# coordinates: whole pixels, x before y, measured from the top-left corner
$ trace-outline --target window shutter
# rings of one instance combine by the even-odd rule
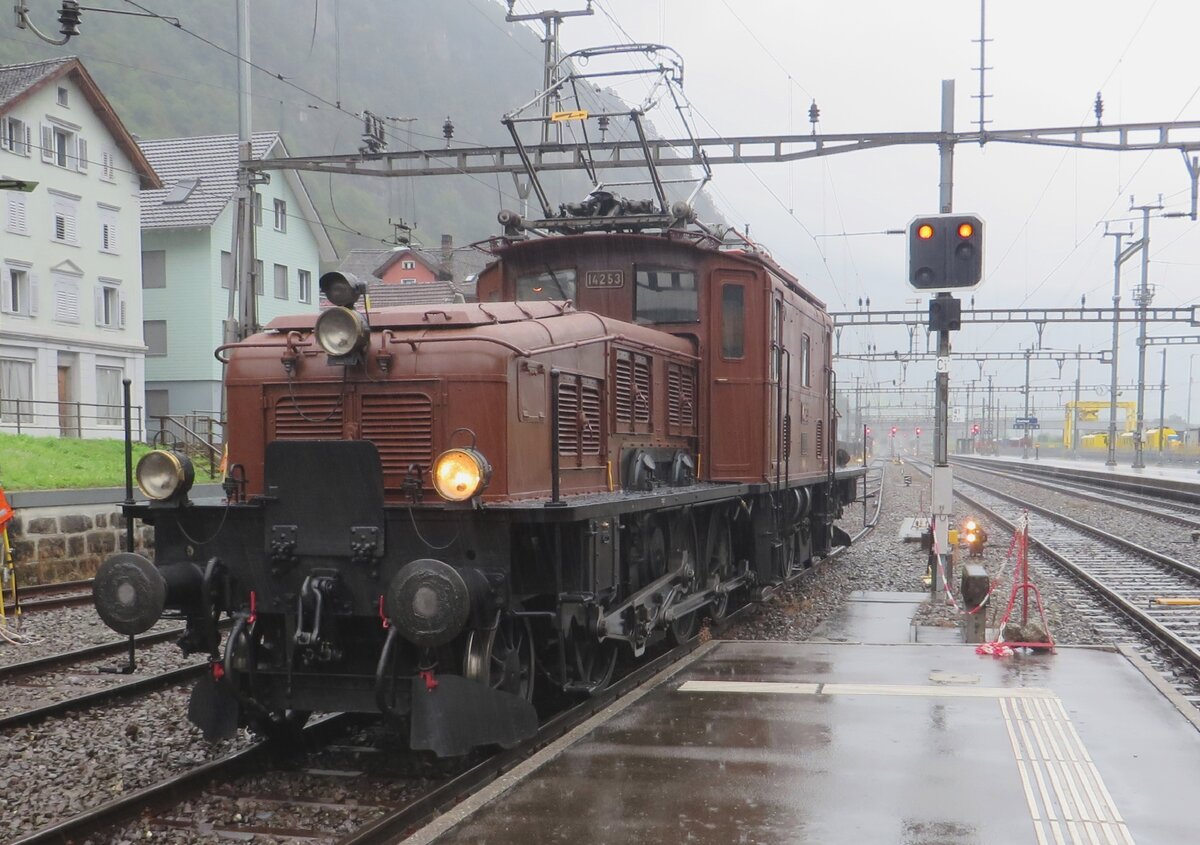
[[[37,316],[39,311],[39,294],[38,279],[37,275],[31,272],[29,275],[29,302],[28,313],[32,316]]]
[[[95,310],[95,325],[100,326],[104,326],[104,291],[103,286],[97,285],[94,290]]]
[[[24,129],[24,147],[21,151],[21,154],[27,157],[30,156],[31,146],[31,128],[27,125]]]
[[[119,292],[118,328],[124,329],[126,325],[126,316],[127,310],[126,295],[124,291]]]
[[[64,217],[64,240],[69,243],[74,244],[78,244],[76,217],[72,214],[66,214]]]
[[[41,127],[41,157],[44,162],[54,162],[54,137],[52,127],[43,124]]]
[[[80,137],[77,140],[77,169],[82,172],[86,172],[88,168],[88,156],[87,143],[84,138]]]
[[[0,313],[13,313],[11,309],[11,304],[12,300],[11,291],[12,280],[11,279],[11,273],[7,268],[3,268],[3,276],[0,276]]]

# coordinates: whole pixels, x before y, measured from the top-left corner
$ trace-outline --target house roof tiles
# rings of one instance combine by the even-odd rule
[[[141,192],[141,224],[143,229],[199,227],[212,225],[234,196],[238,165],[238,139],[236,135],[217,135],[141,141],[139,145],[166,186],[162,189]],[[252,156],[260,160],[283,146],[278,132],[259,132],[252,135]],[[172,191],[180,181],[196,179],[195,187],[180,201],[174,201],[182,192]]]

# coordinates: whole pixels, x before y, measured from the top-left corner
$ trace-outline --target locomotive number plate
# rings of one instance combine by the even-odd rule
[[[622,288],[625,282],[623,270],[619,270],[599,271],[592,270],[586,271],[585,278],[585,288],[604,289]]]

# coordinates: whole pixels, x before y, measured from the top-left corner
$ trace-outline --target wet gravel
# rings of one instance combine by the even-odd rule
[[[21,643],[16,645],[0,637],[0,667],[98,644],[120,642],[124,639],[101,622],[93,606],[89,605],[59,608],[28,613],[21,615],[19,627],[9,618],[8,632],[20,635]],[[179,620],[160,620],[151,631],[156,632],[180,626]]]

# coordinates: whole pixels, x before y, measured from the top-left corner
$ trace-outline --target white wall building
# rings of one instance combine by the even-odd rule
[[[0,191],[0,431],[47,436],[122,437],[122,380],[130,378],[134,406],[144,406],[144,347],[142,327],[141,254],[139,190],[161,186],[159,179],[79,59],[65,58],[0,68],[0,178],[37,182],[33,192]]]

